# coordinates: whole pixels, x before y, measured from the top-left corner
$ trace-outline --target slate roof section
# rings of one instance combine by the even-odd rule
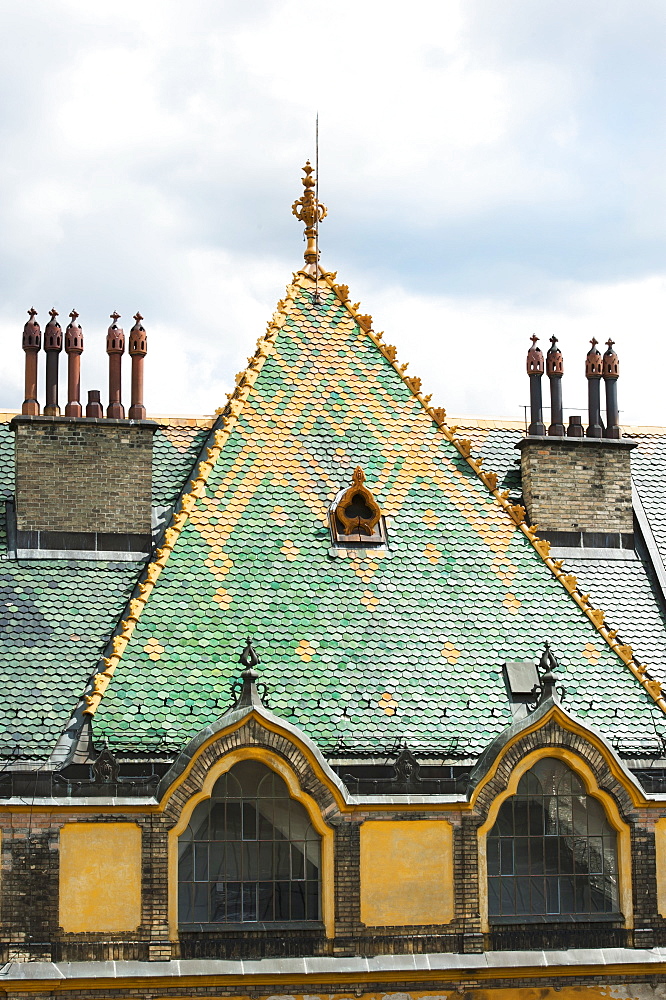
[[[251,633],[262,657],[261,677],[269,684],[271,710],[302,728],[325,752],[382,751],[407,743],[411,749],[477,753],[512,720],[499,670],[503,660],[535,657],[548,637],[562,663],[567,708],[608,737],[629,738],[638,726],[666,734],[666,719],[547,568],[544,562],[333,291],[320,287],[322,306],[313,306],[309,279],[301,276],[294,304],[221,453],[141,616],[95,718],[95,730],[115,746],[153,746],[165,741],[183,744],[227,706],[241,641]],[[326,512],[338,491],[349,484],[354,466],[363,467],[368,483],[389,519],[390,552],[344,553],[331,548]],[[494,446],[496,436],[487,433],[482,447]],[[501,438],[502,454],[508,458],[508,439]]]
[[[154,437],[153,450],[153,503],[157,506],[171,506],[187,482],[193,467],[208,435],[213,422],[213,418],[158,417],[153,418],[160,426]]]
[[[629,429],[625,435],[638,441],[638,446],[632,454],[632,476],[650,523],[651,528],[664,565],[666,565],[666,431],[654,428],[654,433],[640,433]]]
[[[591,593],[595,605],[604,609],[608,618],[620,632],[624,640],[633,646],[640,660],[648,664],[652,673],[666,685],[666,620],[664,599],[645,553],[641,550],[642,559],[621,563],[609,560],[578,560],[568,553],[565,562],[577,576],[584,590]],[[638,443],[631,456],[632,478],[641,500],[663,562],[666,567],[666,429],[657,427],[627,427],[623,436]],[[499,482],[518,500],[521,494],[519,454],[514,446],[524,435],[524,425],[519,421],[462,417],[451,417],[451,422],[458,425],[459,432],[470,438],[477,453],[485,457],[485,467],[497,472]]]
[[[0,682],[4,693],[0,703],[0,757],[19,747],[26,756],[45,757],[50,753],[85,683],[114,631],[141,569],[136,564],[71,560],[61,561],[18,561],[8,558],[7,545],[5,499],[14,495],[14,436],[8,427],[14,412],[0,414]],[[210,427],[213,418],[169,418],[163,421],[155,436],[154,463],[154,499],[156,506],[171,506],[183,486]]]

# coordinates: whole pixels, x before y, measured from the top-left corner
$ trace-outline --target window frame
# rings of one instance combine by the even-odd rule
[[[192,812],[188,826],[179,838],[179,892],[189,898],[189,917],[184,917],[179,901],[179,926],[184,930],[213,927],[220,930],[234,926],[243,928],[312,927],[321,926],[321,835],[314,829],[308,811],[291,796],[283,778],[262,762],[246,761],[237,763],[217,780],[210,798],[201,800]],[[197,895],[205,896],[206,919],[196,919]],[[239,772],[245,765],[258,770],[244,774]],[[292,917],[294,905],[299,910],[301,904],[305,912]],[[222,919],[215,919],[214,913],[222,905]],[[267,903],[270,915],[258,916]],[[288,911],[274,915],[273,908]],[[214,887],[221,896],[216,902]],[[233,919],[224,919],[231,911]]]
[[[627,928],[633,927],[633,917],[630,826],[622,819],[613,797],[599,787],[593,771],[581,757],[563,747],[548,747],[536,750],[526,756],[513,768],[507,787],[494,798],[484,822],[478,829],[479,901],[482,931],[487,933],[494,927],[513,924],[543,923],[556,924],[572,922],[570,915],[564,914],[489,916],[489,905],[487,843],[488,835],[493,828],[502,804],[516,794],[520,779],[543,757],[556,758],[568,766],[582,783],[587,795],[599,801],[610,825],[617,833],[618,894],[619,912],[600,915],[602,920],[615,923],[622,923]],[[477,786],[475,797],[495,773],[501,758],[496,761],[491,773]],[[581,914],[580,920],[596,920],[595,915]]]
[[[520,779],[515,795],[504,800],[498,812],[495,824],[487,834],[489,913],[490,924],[515,922],[592,921],[621,919],[618,909],[617,831],[613,829],[599,800],[587,794],[579,777],[569,766],[553,757],[542,757]]]
[[[285,761],[266,748],[252,747],[231,751],[209,769],[202,789],[190,797],[183,807],[178,821],[168,833],[168,919],[170,940],[179,941],[179,931],[191,932],[193,928],[221,932],[236,930],[275,930],[282,926],[296,930],[300,928],[314,929],[322,926],[327,937],[334,937],[334,831],[323,819],[319,808],[312,796],[302,790],[295,774]],[[297,921],[262,923],[238,923],[180,924],[178,917],[178,848],[180,835],[186,830],[196,806],[205,799],[210,799],[216,782],[236,764],[244,760],[252,760],[265,765],[276,773],[286,783],[289,796],[304,806],[313,828],[321,838],[320,896],[321,920],[303,922]]]

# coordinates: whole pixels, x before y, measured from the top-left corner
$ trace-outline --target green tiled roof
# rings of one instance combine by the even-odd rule
[[[314,306],[308,280],[301,277],[295,301],[198,502],[156,584],[95,718],[95,731],[115,745],[151,747],[162,741],[182,744],[227,708],[242,643],[250,633],[262,658],[261,677],[269,686],[270,708],[301,728],[324,749],[386,749],[404,743],[412,747],[477,753],[512,720],[500,671],[503,660],[533,658],[548,638],[561,662],[566,706],[610,738],[631,739],[636,730],[666,733],[666,719],[557,581],[528,542],[332,290],[324,287],[321,307]],[[358,464],[387,517],[390,551],[340,552],[331,546],[327,517],[329,506]]]

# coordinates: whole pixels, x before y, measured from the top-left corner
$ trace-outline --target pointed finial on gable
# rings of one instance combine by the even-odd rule
[[[305,236],[307,240],[307,244],[304,257],[307,264],[316,265],[319,257],[318,242],[318,224],[327,216],[327,208],[319,202],[316,189],[316,179],[313,175],[314,169],[308,160],[303,169],[305,175],[302,179],[304,190],[303,195],[293,203],[292,210],[293,215],[305,225]]]
[[[544,645],[544,649],[539,662],[539,676],[540,682],[539,705],[543,704],[546,700],[552,699],[557,702],[559,701],[556,689],[556,679],[553,671],[559,668],[559,664],[551,649],[550,644],[547,640]]]
[[[246,644],[238,660],[245,668],[241,674],[242,682],[236,682],[233,686],[233,692],[235,696],[240,686],[240,691],[234,706],[234,710],[263,705],[263,701],[257,687],[258,674],[254,669],[260,662],[259,657],[253,646],[251,638],[247,637]],[[262,686],[264,695],[266,689],[264,684]]]

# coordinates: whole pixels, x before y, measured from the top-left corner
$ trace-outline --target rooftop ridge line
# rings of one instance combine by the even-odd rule
[[[553,559],[550,555],[551,542],[537,536],[538,525],[527,525],[525,508],[509,503],[509,491],[498,491],[497,486],[498,477],[495,472],[482,470],[483,457],[474,457],[470,439],[456,437],[457,425],[449,426],[446,422],[446,412],[444,408],[430,406],[431,394],[424,396],[421,391],[421,378],[405,376],[408,363],[398,364],[396,347],[381,343],[383,332],[375,333],[372,328],[372,315],[359,314],[360,303],[351,304],[348,286],[334,284],[338,273],[320,270],[320,274],[358,324],[389,362],[413,395],[431,417],[439,429],[481,480],[492,495],[527,539],[550,571],[593,625],[601,637],[626,666],[666,716],[666,699],[662,693],[662,684],[648,673],[648,667],[635,659],[631,645],[622,642],[618,637],[618,631],[605,624],[605,611],[590,606],[590,594],[584,594],[578,586],[577,577],[563,569],[563,561]],[[299,272],[309,277],[308,272]]]
[[[155,552],[155,558],[148,564],[136,589],[139,595],[128,600],[119,631],[112,639],[107,650],[109,655],[102,657],[99,663],[103,668],[92,675],[89,692],[84,694],[84,716],[93,717],[122,657],[141,615],[197,500],[204,496],[207,481],[243,409],[244,404],[266,360],[271,354],[279,332],[292,308],[299,283],[295,281],[287,287],[285,298],[280,300],[264,334],[258,339],[255,354],[248,359],[248,365],[237,377],[235,390],[228,395],[229,401],[226,406],[216,410],[222,424],[214,433],[213,448],[207,448],[207,459],[198,464],[198,474],[190,480],[190,490],[182,494],[179,510],[174,511],[170,524],[164,532],[161,546]]]

